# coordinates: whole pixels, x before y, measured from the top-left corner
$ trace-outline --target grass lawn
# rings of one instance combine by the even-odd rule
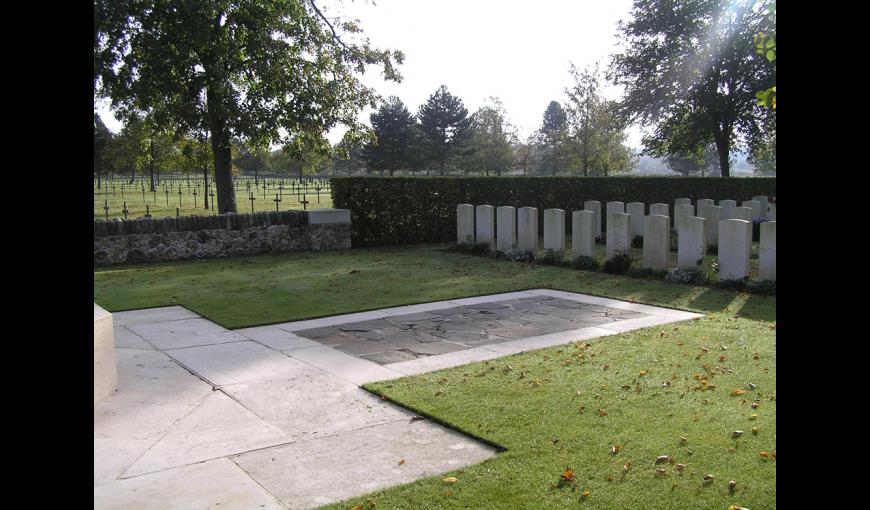
[[[287,254],[102,269],[94,269],[95,301],[110,311],[181,304],[229,328],[236,328],[415,303],[534,288],[552,288],[704,312],[705,318],[611,336],[585,344],[570,344],[383,383],[370,384],[366,388],[430,418],[506,448],[494,458],[474,466],[366,495],[323,508],[410,509],[472,508],[727,509],[731,504],[753,510],[776,507],[776,331],[776,298],[563,268],[522,264],[444,251],[442,246],[411,246],[322,253]],[[567,468],[574,473],[570,482],[560,477]],[[660,455],[670,455],[672,462],[655,463]],[[335,467],[336,483],[341,483],[341,465]],[[443,481],[449,475],[458,479],[454,484]],[[734,430],[744,431],[741,437],[731,438]],[[729,479],[737,483],[730,492]]]
[[[180,304],[231,329],[410,304],[536,288],[551,288],[709,313],[738,313],[742,316],[763,320],[775,320],[775,297],[742,294],[709,288],[680,285],[658,280],[648,280],[554,267],[523,264],[443,251],[443,246],[420,246],[359,249],[338,252],[282,254],[94,269],[94,300],[109,311],[118,311]]]

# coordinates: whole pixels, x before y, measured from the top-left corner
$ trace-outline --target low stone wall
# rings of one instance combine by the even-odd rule
[[[94,265],[99,266],[227,257],[298,251],[318,251],[351,248],[351,228],[348,210],[315,210],[311,211],[287,211],[247,214],[228,214],[205,217],[94,221]]]

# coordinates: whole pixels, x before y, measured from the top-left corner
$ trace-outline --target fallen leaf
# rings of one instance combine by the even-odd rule
[[[736,505],[732,505],[728,507],[728,510],[749,510],[749,509],[744,507],[740,507]]]
[[[739,396],[744,394],[745,392],[744,390],[740,389],[735,389],[730,392],[731,397],[732,396]]]
[[[684,470],[686,466],[687,465],[679,463],[675,465],[675,468],[680,471]]]
[[[459,480],[455,477],[445,477],[443,480],[444,482],[449,483],[457,483],[458,481]]]
[[[656,464],[664,462],[669,462],[672,458],[668,455],[661,455],[656,458],[655,462]]]
[[[606,416],[607,413],[602,409],[601,410],[599,407],[598,412],[599,417],[603,417]]]
[[[584,490],[581,495],[584,498],[588,498],[590,495],[590,491],[588,490]]]
[[[756,435],[759,433],[759,429],[758,427],[754,427],[751,429],[753,434]]]
[[[621,449],[622,449],[622,445],[617,445],[615,444],[611,446],[611,454],[614,455],[618,454]]]
[[[648,370],[644,370],[639,373],[640,378],[641,377],[646,376],[648,374]]]
[[[703,478],[704,481],[707,482],[713,481],[715,478],[715,476],[711,474],[705,474]]]
[[[405,464],[406,461],[404,459],[400,459],[398,463],[398,465],[402,465]]]
[[[414,422],[426,419],[422,416],[416,415],[410,419],[410,422]]]
[[[758,454],[763,458],[767,458],[769,457],[769,453],[766,451],[762,451]]]
[[[681,436],[680,439],[680,444],[682,445],[686,445],[688,441],[688,438],[683,436]]]
[[[743,435],[743,431],[739,430],[736,430],[732,432],[731,436],[732,438],[736,438],[741,436]]]
[[[573,471],[571,469],[567,468],[566,469],[561,475],[559,476],[566,481],[570,481],[573,479],[574,475]]]
[[[357,505],[351,508],[351,510],[364,510],[364,508],[362,504],[358,505]]]
[[[751,404],[751,408],[753,409],[757,409],[759,406],[759,402],[756,401]]]
[[[752,420],[756,420],[758,418],[758,414],[756,413],[754,413],[750,415],[749,419]]]
[[[655,471],[657,476],[666,476],[670,473],[668,473],[667,469],[663,468],[657,468]]]
[[[733,492],[733,489],[734,491],[736,485],[736,481],[734,480],[730,480],[729,483],[729,490]]]

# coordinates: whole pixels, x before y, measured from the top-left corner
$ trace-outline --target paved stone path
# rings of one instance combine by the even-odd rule
[[[113,313],[120,390],[94,408],[94,508],[309,508],[478,463],[495,455],[494,448],[426,420],[414,420],[414,415],[357,387],[367,382],[390,379],[541,348],[696,317],[697,314],[551,290],[536,290],[440,302],[229,331],[179,306]]]

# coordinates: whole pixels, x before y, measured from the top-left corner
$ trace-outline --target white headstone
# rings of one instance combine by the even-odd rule
[[[752,217],[753,212],[750,207],[733,207],[731,215],[732,217],[727,219],[739,219],[752,222],[753,216]]]
[[[719,266],[719,280],[725,280],[741,279],[748,276],[751,244],[752,222],[740,219],[729,219],[720,221],[719,228],[718,258]]]
[[[774,202],[773,204],[769,204],[768,207],[766,218],[770,221],[775,221],[776,219],[776,205]]]
[[[574,211],[572,214],[572,259],[581,256],[594,256],[594,228],[593,224],[595,217],[594,211],[585,210],[581,211]]]
[[[720,200],[719,205],[721,208],[720,216],[720,220],[730,219],[734,219],[733,213],[733,209],[737,207],[736,201],[732,200]]]
[[[687,198],[677,198],[679,199],[675,199],[675,210],[680,205],[692,205],[691,199]]]
[[[588,210],[593,212],[595,216],[593,220],[593,233],[595,238],[601,237],[602,229],[601,202],[592,200],[584,202],[584,210]]]
[[[759,268],[759,279],[776,281],[776,221],[767,221],[760,224]]]
[[[702,207],[708,206],[712,206],[715,205],[715,201],[711,199],[698,199],[697,202],[696,207],[699,212]]]
[[[721,212],[721,206],[707,205],[704,206],[698,205],[698,215],[706,220],[705,223],[705,232],[706,246],[715,246],[718,242],[718,228]]]
[[[754,196],[751,200],[759,202],[760,206],[760,212],[762,217],[766,219],[766,216],[768,208],[768,196]]]
[[[679,225],[683,218],[690,217],[695,215],[695,210],[693,205],[687,204],[679,204],[675,206],[674,215],[673,228],[677,230],[679,229]]]
[[[561,209],[544,209],[544,237],[543,246],[545,250],[550,249],[560,251],[564,251],[565,247],[565,211]]]
[[[496,208],[497,228],[497,249],[505,253],[516,245],[516,208],[509,206],[501,206]]]
[[[476,244],[485,243],[489,244],[491,250],[496,249],[495,238],[495,226],[494,207],[490,205],[480,205],[476,207]]]
[[[643,228],[645,212],[645,207],[644,203],[636,202],[632,202],[627,204],[626,205],[626,213],[630,215],[629,237],[632,241],[637,236],[643,236]]]
[[[660,271],[667,270],[669,266],[670,231],[669,224],[670,219],[668,216],[651,214],[645,217],[644,222],[643,263],[643,268],[649,268]]]
[[[753,200],[748,201],[744,201],[742,205],[744,207],[749,207],[751,210],[751,216],[750,221],[755,219],[761,217],[762,213],[761,204],[760,202]]]
[[[706,242],[704,229],[705,219],[700,217],[690,216],[682,217],[678,225],[678,267],[697,267],[699,260],[703,258],[706,250],[705,247]]]
[[[661,203],[655,203],[650,205],[650,215],[659,215],[666,216],[670,219],[670,214],[669,205]]]
[[[457,207],[457,244],[474,244],[474,206],[470,204],[459,204]]]
[[[606,258],[609,259],[619,253],[630,252],[630,241],[628,238],[628,227],[630,215],[618,212],[613,212],[608,215],[606,242]]]
[[[518,249],[528,251],[535,253],[538,249],[538,212],[537,208],[529,207],[523,207],[518,209],[517,214],[517,243]]]

